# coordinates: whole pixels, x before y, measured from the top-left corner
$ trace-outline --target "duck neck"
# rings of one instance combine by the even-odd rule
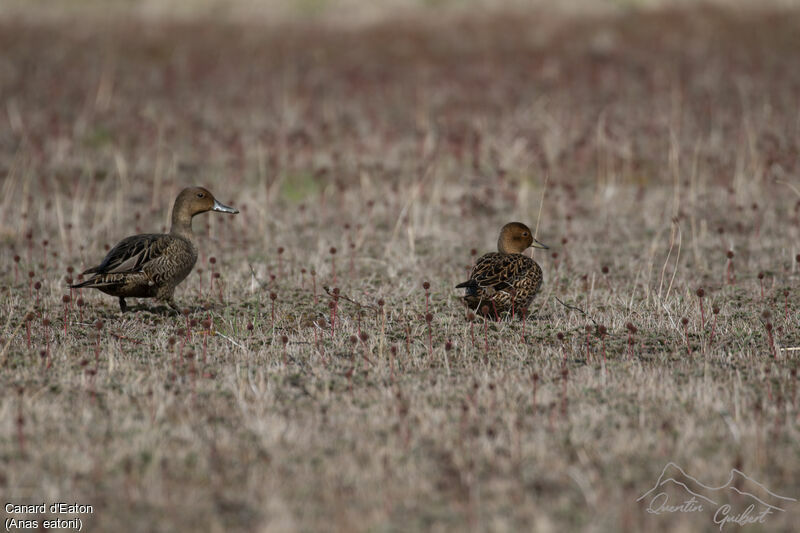
[[[190,239],[193,237],[192,226],[192,215],[177,205],[173,209],[170,234],[182,236]]]
[[[524,249],[520,250],[518,246],[508,245],[502,238],[498,240],[498,252],[502,254],[520,254],[524,252]]]
[[[499,253],[503,254],[507,254],[514,253],[502,238],[501,237],[498,241],[497,248]]]

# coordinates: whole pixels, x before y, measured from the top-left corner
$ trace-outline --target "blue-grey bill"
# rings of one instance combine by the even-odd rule
[[[215,200],[212,210],[214,211],[233,214],[237,214],[239,213],[238,209],[222,204],[219,201]]]

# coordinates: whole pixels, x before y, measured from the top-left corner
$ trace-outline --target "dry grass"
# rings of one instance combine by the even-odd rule
[[[794,11],[734,14],[699,9],[595,18],[494,17],[443,22],[406,18],[350,30],[302,22],[274,26],[120,21],[104,25],[3,20],[0,26],[0,240],[1,378],[0,486],[7,502],[75,501],[96,506],[89,531],[486,530],[594,531],[717,530],[709,514],[651,516],[636,501],[671,459],[708,484],[723,483],[734,465],[780,494],[800,498],[797,378],[798,314],[800,72],[796,69],[800,15]],[[180,186],[204,183],[223,201],[243,210],[236,218],[205,214],[194,221],[202,252],[196,270],[178,290],[177,300],[192,311],[187,319],[148,308],[119,317],[116,300],[96,292],[72,293],[64,326],[65,277],[99,261],[105,248],[129,233],[161,230]],[[536,254],[547,279],[531,320],[474,325],[474,343],[454,286],[465,277],[473,249],[490,251],[502,224],[514,218],[534,225],[554,254]],[[800,507],[797,503],[762,527],[791,531]],[[340,288],[335,328],[323,286]],[[425,281],[430,281],[431,347],[425,317]],[[726,283],[727,250],[734,250],[735,283]],[[588,336],[583,329],[595,321],[608,329],[606,337]],[[775,359],[764,323],[774,324]],[[696,289],[705,288],[703,325]],[[556,298],[585,310],[591,319],[558,303]],[[210,288],[212,255],[220,276]],[[638,329],[629,348],[626,322]],[[334,282],[329,248],[337,247]],[[29,347],[24,318],[31,311]]]

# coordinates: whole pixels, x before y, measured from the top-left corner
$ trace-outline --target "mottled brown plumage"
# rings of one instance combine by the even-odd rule
[[[173,208],[171,229],[169,234],[144,234],[128,237],[115,245],[99,265],[86,270],[82,275],[93,274],[90,278],[70,288],[95,288],[107,294],[118,297],[122,312],[127,311],[125,297],[153,298],[166,303],[177,312],[179,309],[173,298],[175,287],[186,278],[191,271],[197,259],[197,249],[194,243],[191,224],[193,216],[208,211],[214,211],[236,214],[238,210],[219,203],[208,190],[201,187],[190,187],[183,190],[177,197]]]
[[[497,318],[512,311],[527,310],[542,284],[542,271],[539,265],[521,252],[532,246],[547,249],[545,245],[535,240],[530,229],[522,223],[512,222],[502,228],[498,242],[498,251],[483,255],[477,261],[470,274],[470,279],[455,287],[467,289],[463,300],[469,309],[489,318]]]

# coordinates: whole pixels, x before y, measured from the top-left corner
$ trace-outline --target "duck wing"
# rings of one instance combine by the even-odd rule
[[[506,290],[517,285],[517,283],[524,279],[535,266],[535,262],[530,258],[521,254],[503,254],[495,252],[486,254],[479,258],[472,270],[469,281],[460,285],[475,292],[498,291]]]
[[[118,274],[142,272],[147,264],[161,257],[171,242],[169,236],[165,234],[142,234],[126,238],[113,247],[99,265],[87,270],[82,274]]]

